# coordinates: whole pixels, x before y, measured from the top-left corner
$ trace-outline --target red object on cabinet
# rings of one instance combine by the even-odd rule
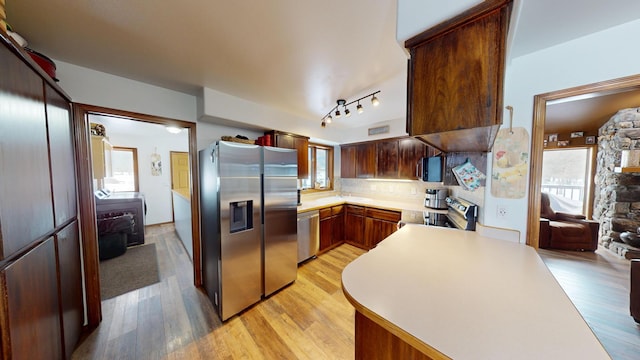
[[[44,55],[28,48],[25,49],[32,59],[50,76],[53,80],[58,81],[56,77],[56,65],[51,59]]]

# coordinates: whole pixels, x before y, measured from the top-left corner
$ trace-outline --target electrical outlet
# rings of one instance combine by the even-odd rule
[[[496,213],[497,217],[502,218],[506,217],[507,215],[507,211],[506,207],[502,205],[499,205],[498,204]]]
[[[411,195],[416,195],[417,193],[417,191],[415,187],[411,187],[410,192]]]

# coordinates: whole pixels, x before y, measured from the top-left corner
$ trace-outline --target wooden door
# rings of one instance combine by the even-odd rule
[[[403,179],[409,179],[414,180],[418,179],[417,170],[417,165],[421,158],[427,156],[427,146],[420,141],[412,138],[398,140],[398,178]]]
[[[377,160],[376,165],[376,178],[383,178],[394,179],[398,177],[398,171],[399,149],[397,140],[380,141],[376,143]]]
[[[24,248],[36,240],[44,237],[54,229],[54,220],[50,176],[46,118],[43,91],[43,80],[29,68],[4,45],[0,45],[0,62],[2,69],[0,80],[0,132],[2,151],[0,151],[1,176],[0,187],[0,260]]]
[[[171,170],[171,178],[172,190],[178,191],[185,196],[190,198],[190,174],[189,157],[189,153],[185,152],[174,152],[170,152]]]
[[[82,272],[80,258],[80,244],[77,221],[74,221],[59,232],[56,236],[56,241],[58,250],[60,281],[60,298],[62,313],[64,344],[66,359],[70,358],[73,351],[80,338],[84,319],[84,313],[82,293]]]
[[[3,341],[9,345],[3,350],[11,353],[4,353],[5,359],[61,359],[63,355],[61,336],[57,273],[54,239],[50,238],[45,241],[11,264],[0,273],[0,293],[6,289],[0,300],[4,315],[0,318]]]
[[[76,176],[74,157],[73,134],[71,129],[70,106],[66,99],[65,99],[49,85],[45,87],[47,119],[47,124],[49,139],[51,166],[51,171],[55,218],[55,226],[57,227],[76,217],[77,213]]]
[[[332,207],[332,216],[333,220],[332,229],[332,237],[331,242],[332,246],[338,245],[344,242],[344,229],[345,225],[344,220],[345,220],[344,213],[343,208],[344,210],[344,205],[342,205]]]
[[[363,143],[358,145],[357,144],[356,165],[356,177],[361,178],[375,178],[376,158],[376,147],[375,143]]]
[[[365,230],[364,208],[360,206],[351,205],[347,205],[346,210],[344,232],[344,240],[349,243],[358,247],[365,248],[364,234]]]
[[[356,162],[357,146],[341,146],[341,178],[356,178]]]

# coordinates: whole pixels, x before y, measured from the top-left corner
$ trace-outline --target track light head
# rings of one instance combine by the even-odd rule
[[[371,102],[374,107],[377,107],[379,105],[379,101],[377,97],[374,94],[372,98],[371,97]]]
[[[325,128],[326,126],[326,121],[324,120],[322,120],[321,125],[322,128]]]
[[[358,100],[357,109],[358,114],[362,114],[364,111],[363,107],[362,106],[359,102]]]
[[[335,115],[336,119],[341,117],[341,112],[337,109],[336,108]]]
[[[344,114],[345,112],[345,117],[349,117],[351,114],[349,109],[345,107]]]
[[[332,116],[330,115],[329,114],[326,118],[326,123],[328,123],[328,124],[332,122]]]

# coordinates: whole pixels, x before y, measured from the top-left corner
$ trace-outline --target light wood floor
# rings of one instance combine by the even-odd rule
[[[79,346],[73,354],[72,359],[353,359],[354,350],[354,310],[341,293],[340,276],[343,267],[364,252],[349,245],[343,245],[301,266],[295,283],[239,315],[222,324],[205,295],[193,287],[192,265],[175,234],[173,225],[147,227],[146,242],[156,242],[161,282],[103,302],[103,322]],[[629,315],[629,263],[604,250],[591,253],[540,250],[540,255],[614,360],[640,359],[640,328]]]
[[[540,249],[539,253],[544,261],[612,358],[616,360],[633,360],[640,359],[640,325],[636,324],[629,312],[629,285],[630,265],[629,261],[620,258],[605,249],[599,249],[595,252],[552,251]]]
[[[144,237],[147,243],[156,242],[161,282],[102,302],[103,322],[78,346],[71,359],[326,359],[349,359],[354,357],[354,310],[344,297],[341,288],[341,274],[343,267],[365,251],[348,245],[343,245],[299,267],[297,280],[291,285],[222,324],[205,295],[193,287],[192,265],[176,236],[172,224],[148,227]]]

